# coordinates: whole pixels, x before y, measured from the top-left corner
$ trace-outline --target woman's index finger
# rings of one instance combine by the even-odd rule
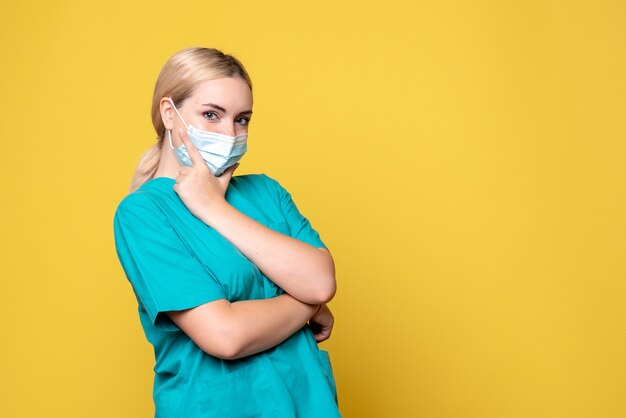
[[[182,131],[179,131],[179,135],[182,141],[185,146],[192,161],[193,166],[200,167],[204,166],[206,169],[206,163],[205,165],[204,160],[195,146],[189,138],[186,132]]]

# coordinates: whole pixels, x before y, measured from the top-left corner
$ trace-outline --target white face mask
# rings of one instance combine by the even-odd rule
[[[234,137],[208,131],[198,129],[186,124],[179,112],[174,104],[173,100],[168,98],[179,117],[187,129],[187,134],[191,141],[195,146],[211,171],[216,176],[220,176],[227,169],[239,161],[247,150],[247,134]],[[169,143],[181,164],[187,166],[192,166],[192,161],[184,144],[179,148],[174,148],[171,137],[171,131],[168,130]]]

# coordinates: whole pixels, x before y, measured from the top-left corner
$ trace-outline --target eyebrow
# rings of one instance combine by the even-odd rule
[[[212,107],[223,112],[226,112],[226,109],[216,104],[212,103],[206,103],[201,105],[204,106]],[[246,110],[248,111],[241,112],[238,114],[252,114],[252,110]]]

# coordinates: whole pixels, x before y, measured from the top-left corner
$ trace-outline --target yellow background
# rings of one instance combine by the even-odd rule
[[[114,209],[125,193],[138,157],[154,140],[149,114],[153,86],[160,67],[175,51],[191,45],[215,46],[242,59],[253,78],[255,102],[249,149],[237,173],[264,172],[282,182],[336,256],[339,291],[331,306],[337,320],[333,337],[321,346],[330,351],[339,391],[340,408],[345,417],[495,418],[524,417],[626,417],[626,183],[626,4],[622,1],[455,1],[249,2],[77,1],[5,2],[0,7],[0,76],[2,233],[0,308],[0,417],[151,417],[153,352],[140,327],[134,296],[115,255],[112,227]]]

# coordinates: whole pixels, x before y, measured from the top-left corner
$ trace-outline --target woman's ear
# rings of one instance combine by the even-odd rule
[[[173,120],[175,111],[168,97],[163,97],[160,101],[160,112],[162,120],[166,130],[171,130],[174,128],[174,124]]]

